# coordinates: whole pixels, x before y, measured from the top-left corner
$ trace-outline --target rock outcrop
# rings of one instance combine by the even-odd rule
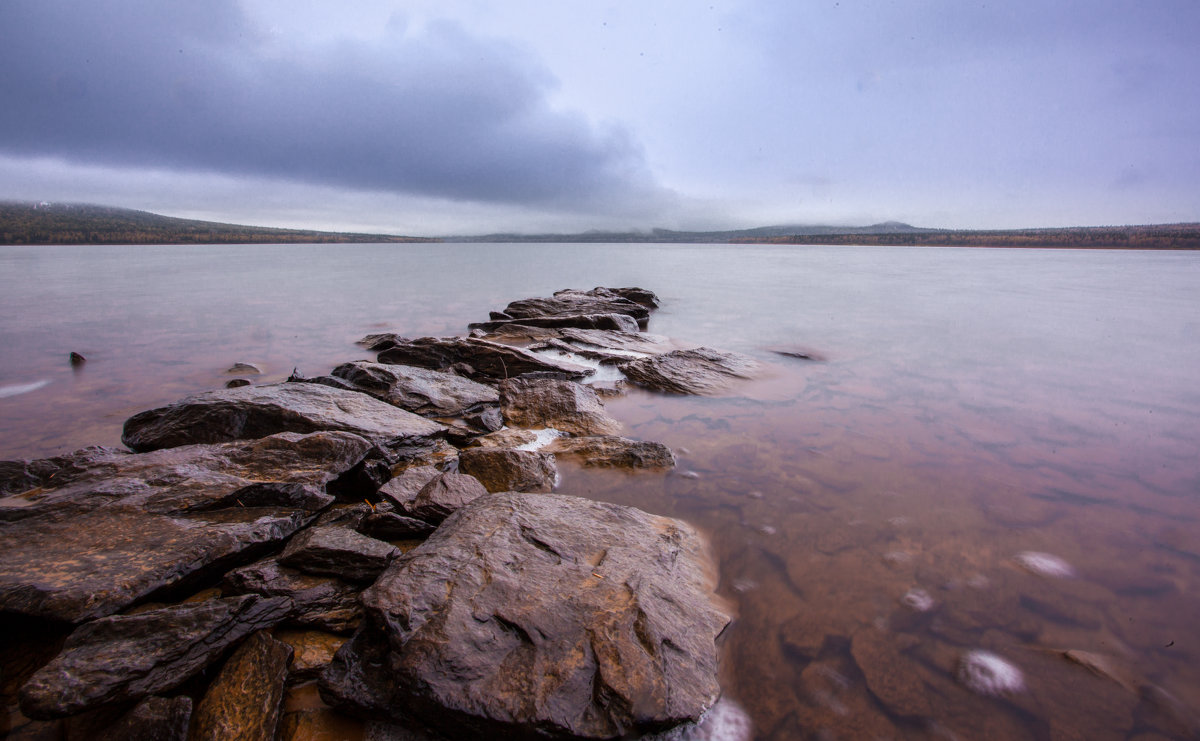
[[[555,292],[551,298],[532,298],[513,301],[504,308],[503,314],[512,319],[522,319],[590,314],[622,314],[633,318],[639,326],[646,327],[652,306],[658,302],[651,292],[640,289],[615,289],[598,287],[588,291],[582,291],[570,289]],[[639,297],[638,301],[629,299],[630,294]]]
[[[451,373],[404,365],[356,361],[335,367],[330,375],[347,383],[355,390],[362,392],[405,410],[427,417],[457,417],[482,412],[488,405],[495,406],[498,402],[498,393],[494,388]]]
[[[389,342],[379,341],[376,345],[386,347],[378,356],[379,363],[408,365],[434,370],[453,369],[477,381],[492,383],[529,373],[546,372],[555,373],[567,378],[582,379],[594,371],[583,366],[541,357],[521,349],[476,338],[426,338],[411,339],[393,337]]]
[[[517,378],[500,383],[502,410],[506,424],[528,428],[551,427],[570,434],[581,435],[600,435],[615,434],[621,431],[622,425],[606,413],[594,390],[582,384],[566,380]]]
[[[712,567],[699,536],[686,524],[625,507],[562,496],[507,493],[480,498],[448,519],[426,543],[401,557],[362,596],[368,620],[321,677],[325,700],[351,712],[422,724],[461,737],[613,738],[658,730],[698,717],[718,699],[716,638],[730,619],[713,593]]]
[[[619,365],[620,369],[630,381],[645,388],[679,394],[704,395],[719,392],[737,380],[752,378],[758,368],[758,363],[748,356],[701,347],[687,350],[678,350],[655,356],[633,360]]]

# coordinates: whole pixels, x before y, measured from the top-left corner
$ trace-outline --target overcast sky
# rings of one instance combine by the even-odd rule
[[[237,223],[418,234],[642,228],[723,228],[792,223],[864,224],[893,219],[928,226],[989,228],[1200,221],[1200,2],[1193,0],[772,0],[754,1],[446,0],[323,2],[312,0],[0,0],[0,199],[92,202]]]

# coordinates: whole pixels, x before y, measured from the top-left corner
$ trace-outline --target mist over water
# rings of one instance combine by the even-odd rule
[[[312,376],[369,354],[352,343],[369,332],[393,331],[410,336],[457,334],[511,300],[573,287],[638,285],[657,292],[663,303],[648,330],[688,342],[752,354],[766,364],[767,374],[718,398],[672,397],[636,391],[607,405],[632,436],[670,444],[680,461],[675,473],[630,475],[561,466],[561,492],[609,500],[687,519],[708,532],[721,572],[721,592],[738,615],[723,638],[723,685],[761,738],[810,738],[825,729],[839,738],[1131,738],[1146,731],[1183,739],[1195,732],[1200,660],[1193,623],[1200,610],[1200,476],[1194,446],[1200,435],[1200,301],[1200,255],[1170,252],[653,245],[433,245],[0,247],[0,459],[46,456],[91,444],[118,445],[121,422],[135,412],[224,384],[237,361],[265,369],[255,382],[284,379],[294,368]],[[1106,657],[1107,675],[1064,657],[1066,650]],[[1001,691],[972,691],[961,678],[991,673]],[[825,359],[808,361],[777,355],[769,349],[801,349]],[[79,370],[67,361],[72,350],[89,359]],[[1009,666],[1023,681],[1003,684]]]

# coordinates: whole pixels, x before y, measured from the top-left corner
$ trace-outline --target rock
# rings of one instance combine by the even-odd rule
[[[445,433],[445,427],[364,394],[307,383],[280,383],[214,391],[191,396],[169,405],[139,413],[128,419],[124,426],[122,442],[137,452],[197,443],[216,443],[257,438],[281,432],[345,431],[357,434],[379,445],[392,448],[422,440],[429,440]]]
[[[290,646],[294,652],[288,680],[293,683],[315,679],[332,660],[337,651],[346,641],[346,637],[320,631],[297,631],[277,630],[274,637]]]
[[[252,385],[249,380],[241,378],[236,378],[230,380],[225,383],[225,388],[229,389],[245,387]]]
[[[69,359],[70,365],[74,368],[80,368],[88,362],[84,356],[76,352],[72,351],[69,355]]]
[[[579,458],[584,466],[647,469],[666,469],[673,468],[675,464],[674,455],[668,447],[660,443],[648,441],[639,441],[617,436],[596,436],[592,437],[557,438],[546,449],[556,455],[566,455]]]
[[[425,537],[435,529],[435,525],[423,519],[418,519],[391,512],[378,512],[367,515],[355,529],[363,535],[381,540],[393,540]]]
[[[518,378],[504,381],[500,384],[501,407],[506,423],[521,427],[551,427],[575,435],[609,435],[618,433],[623,426],[605,413],[603,405],[591,388],[572,381]]]
[[[261,374],[263,371],[256,365],[248,363],[239,362],[234,364],[225,372],[232,374]]]
[[[617,738],[658,730],[700,717],[718,698],[716,638],[730,619],[714,594],[714,572],[700,537],[687,524],[621,506],[571,497],[507,492],[478,499],[452,516],[425,543],[399,558],[362,597],[369,619],[322,676],[322,697],[344,711],[433,726],[453,737]]]
[[[450,373],[404,365],[356,361],[335,367],[330,375],[345,380],[354,389],[411,412],[429,417],[448,417],[461,416],[473,410],[482,411],[481,406],[498,404],[499,398],[497,391],[493,388]]]
[[[642,302],[634,301],[618,292],[631,289],[619,289],[595,288],[590,291],[566,290],[555,292],[552,298],[531,298],[511,302],[503,312],[516,319],[586,314],[623,314],[633,318],[643,327],[647,324],[651,308],[648,304],[650,292],[646,291],[635,294]]]
[[[406,511],[424,486],[430,481],[439,476],[441,472],[432,465],[410,467],[383,485],[379,491],[380,495],[402,511]]]
[[[395,344],[378,355],[379,363],[408,365],[435,370],[443,370],[464,364],[470,368],[469,376],[476,380],[494,382],[532,372],[551,371],[575,379],[583,378],[594,373],[591,369],[578,365],[536,356],[521,349],[475,338],[433,338],[427,337],[413,340],[397,339]]]
[[[774,346],[766,349],[775,354],[786,357],[803,360],[814,361],[823,361],[827,358],[822,354],[812,349],[793,346]]]
[[[30,718],[47,719],[71,715],[103,705],[137,700],[178,686],[217,658],[227,649],[255,631],[271,627],[286,618],[292,607],[291,600],[250,595],[168,607],[126,616],[104,617],[78,627],[68,638],[58,656],[36,672],[20,690],[21,711]]]
[[[173,698],[147,697],[100,732],[89,736],[95,741],[127,741],[134,738],[143,738],[155,741],[187,741],[190,721],[193,710],[193,700],[185,695]]]
[[[372,582],[400,552],[396,547],[345,528],[333,527],[313,527],[301,533],[292,539],[279,558],[281,565],[292,567],[309,574],[334,576],[353,582]]]
[[[701,347],[688,350],[677,350],[653,357],[637,359],[622,364],[618,367],[632,382],[649,389],[681,394],[705,395],[718,392],[737,379],[751,378],[759,365],[752,358],[740,354],[723,352]]]
[[[595,292],[606,291],[635,302],[651,309],[659,308],[660,304],[658,298],[652,291],[638,287],[630,287],[602,288],[598,287],[592,290]]]
[[[17,494],[41,488],[54,489],[65,485],[86,474],[96,465],[113,458],[127,455],[127,451],[118,448],[99,446],[91,446],[62,455],[44,459],[0,461],[0,495]],[[24,507],[15,500],[0,500],[0,507],[13,507],[14,511]],[[37,495],[31,493],[24,498],[29,499]],[[0,515],[0,519],[9,519]]]
[[[303,627],[310,627],[337,633],[349,632],[358,627],[362,614],[358,596],[361,588],[332,577],[310,575],[282,565],[274,558],[269,558],[229,572],[221,584],[226,594],[255,594],[271,597],[286,597],[293,601],[294,609],[286,623]]]
[[[293,653],[291,645],[274,639],[265,631],[259,631],[242,643],[227,661],[195,709],[189,741],[224,741],[233,740],[256,741],[274,738],[280,716],[281,703]]]
[[[153,594],[169,590],[180,592],[261,555],[306,525],[331,499],[321,491],[324,485],[369,450],[369,442],[349,433],[317,433],[306,436],[287,433],[255,441],[211,446],[189,446],[145,454],[114,454],[89,458],[88,469],[64,468],[63,485],[56,489],[41,488],[0,499],[0,536],[0,609],[75,623],[114,613]]]
[[[614,331],[575,329],[563,329],[559,336],[562,341],[581,349],[606,351],[616,357],[623,356],[627,358],[631,355],[648,355],[661,354],[672,349],[671,341],[665,336],[640,332],[636,333]]]
[[[416,497],[406,509],[407,515],[435,524],[442,522],[448,516],[475,499],[488,494],[488,490],[473,476],[457,473],[444,473],[434,478],[424,485]]]
[[[470,441],[469,447],[506,448],[516,448],[536,442],[538,438],[537,434],[532,431],[514,428],[505,428],[498,431],[485,435],[477,437]]]
[[[553,455],[541,452],[499,448],[470,448],[460,452],[460,471],[478,479],[489,492],[517,491],[528,492],[551,492],[557,481],[557,470]]]
[[[637,332],[639,328],[637,320],[630,316],[622,313],[606,313],[602,314],[565,314],[524,318],[494,319],[486,322],[470,323],[468,329],[489,332],[508,325],[527,326],[549,328],[572,328]]]
[[[932,708],[928,697],[929,691],[913,665],[913,661],[903,654],[897,642],[909,637],[899,634],[889,633],[874,627],[859,629],[852,637],[851,651],[855,661],[865,678],[870,691],[894,714],[909,717],[929,717]]]

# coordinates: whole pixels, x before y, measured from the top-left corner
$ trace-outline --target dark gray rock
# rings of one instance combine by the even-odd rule
[[[500,319],[468,324],[469,329],[490,332],[507,325],[553,328],[574,328],[600,330],[612,330],[628,332],[637,332],[639,327],[637,320],[627,314],[619,313],[606,313],[602,314],[561,314],[550,316],[541,316],[522,318]]]
[[[110,616],[82,625],[70,635],[58,656],[36,672],[20,690],[21,711],[30,718],[47,719],[71,715],[104,705],[132,701],[176,687],[220,657],[224,651],[257,630],[268,628],[284,620],[292,609],[291,601],[285,598],[267,598],[252,595],[173,606],[126,616]]]
[[[262,374],[262,369],[256,365],[242,362],[238,362],[233,364],[226,372],[232,374]]]
[[[0,461],[0,495],[18,494],[41,488],[52,489],[64,486],[80,476],[85,474],[98,464],[122,456],[129,455],[128,451],[118,448],[99,446],[91,446],[62,455],[44,459]],[[14,500],[0,500],[0,507],[23,508]],[[23,498],[30,499],[37,495],[32,493]],[[1,515],[0,519],[9,519]]]
[[[557,291],[551,298],[530,298],[512,302],[504,309],[505,313],[516,319],[587,314],[623,314],[631,317],[637,321],[638,325],[644,327],[648,321],[651,308],[647,305],[630,299],[613,290],[605,288],[596,288],[589,291],[567,290]]]
[[[382,486],[379,491],[381,496],[400,510],[405,511],[410,507],[422,488],[441,473],[437,468],[431,465],[409,467]]]
[[[310,383],[281,383],[213,391],[188,397],[167,406],[145,411],[131,417],[124,425],[122,442],[132,449],[141,452],[196,443],[216,443],[257,438],[281,432],[348,431],[386,447],[396,447],[445,434],[443,426],[363,394]]]
[[[252,385],[249,380],[241,378],[236,378],[228,381],[224,384],[225,388],[229,389],[245,387]]]
[[[0,605],[0,609],[75,623],[113,613],[163,590],[181,591],[256,558],[280,544],[315,517],[318,510],[331,501],[322,488],[359,459],[371,446],[359,436],[339,432],[302,435],[287,433],[253,441],[210,446],[189,446],[143,454],[93,455],[74,459],[62,477],[64,485],[53,489],[43,487],[0,499]],[[86,457],[87,469],[78,468]]]
[[[408,539],[425,537],[435,529],[435,525],[422,519],[406,516],[393,512],[377,512],[366,516],[357,527],[357,531],[369,537],[384,540]]]
[[[147,697],[104,729],[88,736],[95,741],[128,741],[135,738],[156,741],[187,741],[190,721],[193,710],[193,700],[185,695],[173,698]]]
[[[287,622],[296,626],[317,628],[336,633],[345,633],[357,628],[362,616],[358,595],[362,588],[333,577],[310,575],[282,565],[274,558],[269,558],[231,571],[223,578],[222,589],[227,594],[256,594],[269,597],[286,597],[293,601],[294,609]]]
[[[373,581],[400,552],[395,546],[363,535],[355,531],[338,527],[313,527],[299,534],[290,541],[279,558],[280,563],[309,574],[335,576],[348,581],[365,583]]]
[[[470,372],[466,374],[478,381],[494,382],[532,372],[553,371],[575,379],[583,378],[593,373],[590,368],[536,356],[521,349],[475,338],[437,338],[427,337],[411,340],[397,339],[394,345],[379,354],[378,359],[380,363],[408,365],[435,370],[457,369],[467,371],[462,365],[469,366]]]
[[[428,417],[452,417],[482,411],[481,407],[498,403],[498,392],[493,388],[450,373],[412,366],[355,361],[335,367],[330,375],[345,380],[354,389],[411,412]]]
[[[558,438],[548,446],[547,451],[553,453],[557,456],[563,455],[577,458],[584,466],[595,467],[609,467],[639,469],[669,469],[674,467],[675,461],[672,451],[666,446],[657,442],[633,440],[616,436],[594,436],[590,437]]]
[[[553,455],[541,452],[499,448],[470,448],[461,451],[459,462],[460,471],[478,479],[489,492],[517,491],[522,492],[551,492],[557,481],[558,474]]]
[[[591,387],[572,381],[517,378],[504,381],[500,384],[501,406],[506,422],[517,427],[551,427],[574,435],[609,435],[618,433],[623,428],[620,423],[605,413],[603,405]]]
[[[700,717],[718,698],[716,638],[730,619],[713,593],[713,570],[701,539],[687,524],[627,507],[562,496],[503,493],[481,498],[450,517],[427,542],[399,558],[362,597],[368,619],[355,637],[341,649],[321,679],[322,697],[346,712],[432,726],[455,738],[619,738],[657,730]]]
[[[472,476],[459,473],[443,473],[426,483],[412,502],[406,509],[407,515],[435,524],[442,522],[445,518],[475,499],[487,495],[488,491],[479,480]]]
[[[737,380],[753,377],[758,368],[758,363],[748,356],[700,347],[687,350],[678,350],[651,357],[633,360],[618,366],[628,379],[638,385],[649,389],[681,394],[705,395],[719,392]]]
[[[274,639],[265,631],[259,631],[245,640],[229,658],[196,707],[191,728],[190,741],[257,741],[274,738],[281,713],[281,706],[293,650],[288,644]]]

